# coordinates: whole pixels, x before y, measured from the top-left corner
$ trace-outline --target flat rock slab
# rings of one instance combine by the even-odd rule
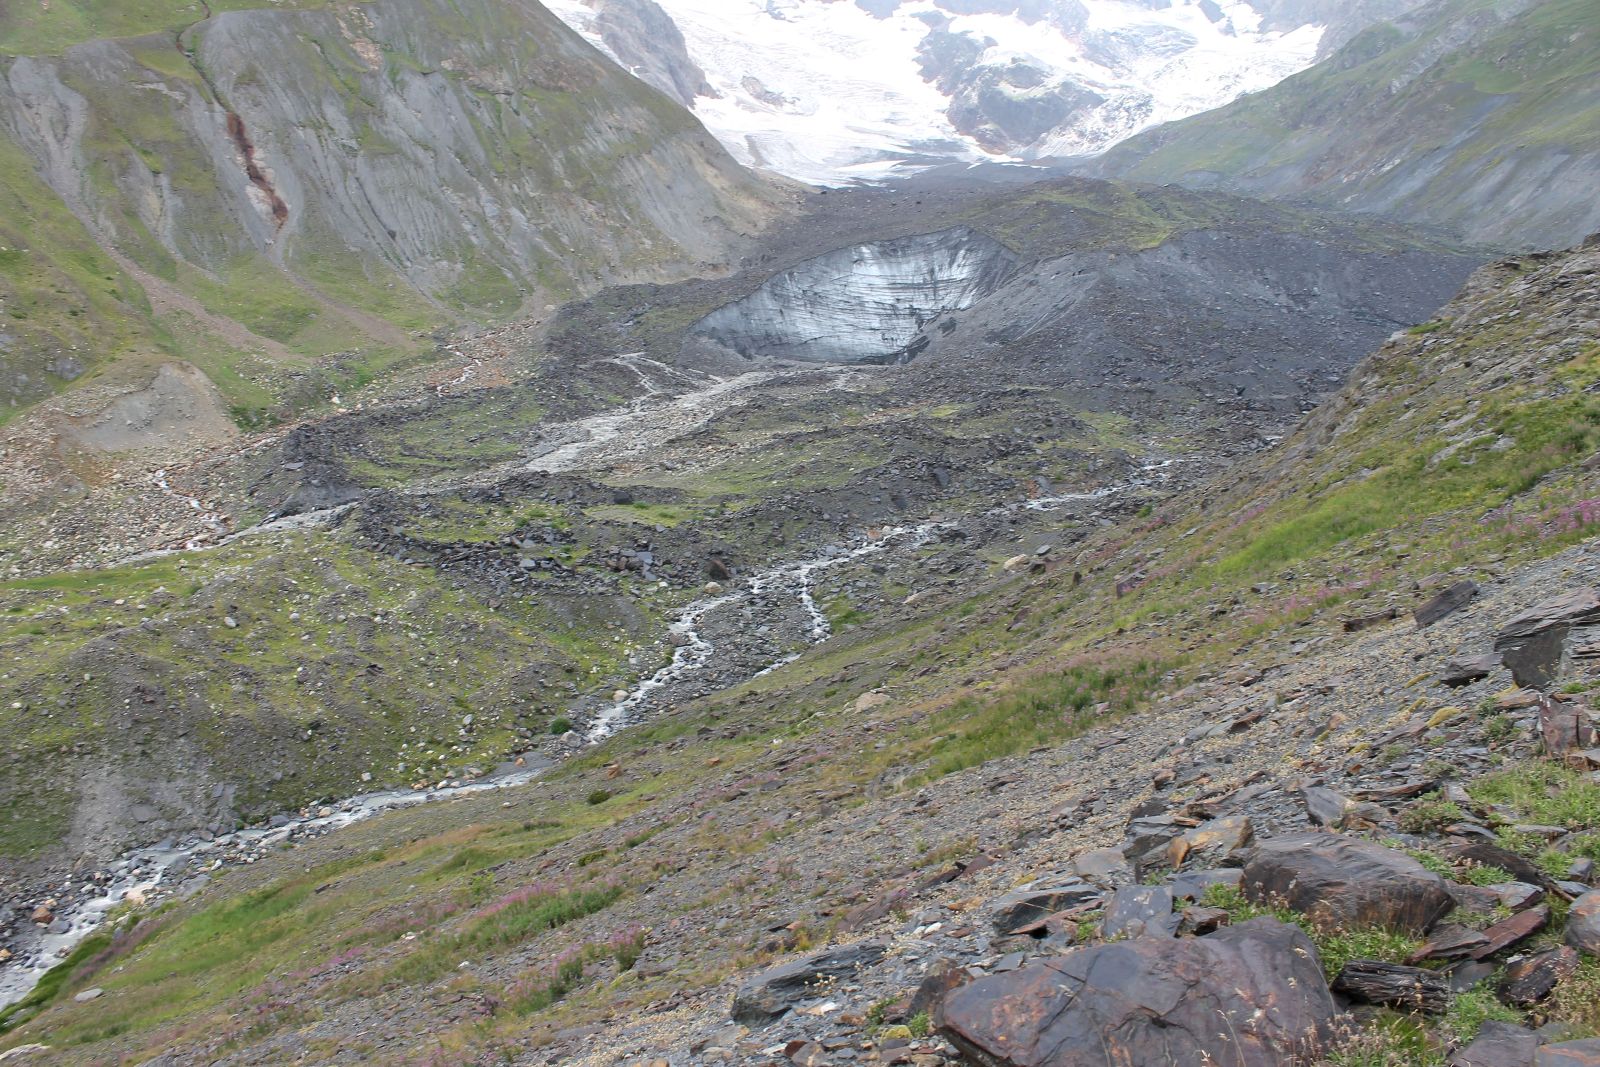
[[[1494,955],[1516,948],[1544,930],[1550,919],[1550,909],[1544,905],[1539,905],[1495,924],[1482,931],[1486,943],[1472,950],[1471,959],[1484,960]]]
[[[1539,1048],[1539,1038],[1536,1033],[1523,1027],[1492,1020],[1483,1024],[1476,1039],[1467,1046],[1455,1053],[1449,1061],[1450,1067],[1532,1067]]]
[[[994,902],[992,923],[996,932],[1003,935],[1012,933],[1057,913],[1085,904],[1098,901],[1103,895],[1103,890],[1087,882],[1073,881],[1032,889],[1019,890],[1001,897]]]
[[[1173,912],[1174,896],[1172,888],[1164,886],[1129,886],[1117,890],[1108,905],[1102,925],[1102,933],[1105,938],[1157,936],[1175,936],[1182,918]]]
[[[1419,629],[1426,629],[1464,607],[1479,595],[1479,587],[1472,581],[1466,580],[1454,584],[1415,609],[1413,615]]]
[[[735,1021],[752,1026],[759,1026],[781,1016],[794,1004],[817,994],[819,984],[826,980],[847,977],[863,966],[875,962],[885,954],[885,948],[882,944],[867,942],[829,950],[764,972],[746,981],[735,994],[731,1014]]]
[[[942,1032],[973,1062],[998,1067],[1057,1067],[1160,1064],[1164,1067],[1279,1067],[1309,1043],[1327,1040],[1336,1012],[1314,945],[1300,929],[1263,917],[1205,937],[1182,940],[1147,938],[1091,946],[1006,974],[982,979],[953,991],[944,1003]]]
[[[1499,639],[1511,639],[1530,636],[1554,627],[1576,625],[1600,620],[1600,594],[1591,589],[1583,589],[1541,602],[1505,623],[1499,634]]]
[[[1321,928],[1335,930],[1377,927],[1423,934],[1455,906],[1443,880],[1405,854],[1364,841],[1333,834],[1315,833],[1274,838],[1259,844],[1245,864],[1241,887],[1246,898],[1257,903],[1286,906],[1308,917]]]

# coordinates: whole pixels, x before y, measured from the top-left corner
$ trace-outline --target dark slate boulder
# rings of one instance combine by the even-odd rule
[[[1367,842],[1332,834],[1300,834],[1265,841],[1253,851],[1245,865],[1241,888],[1247,899],[1257,903],[1281,904],[1309,917],[1317,926],[1331,930],[1376,927],[1419,933],[1426,932],[1455,905],[1444,881],[1405,854]]]
[[[1571,905],[1565,937],[1566,943],[1576,949],[1592,956],[1600,957],[1600,889],[1583,894]]]
[[[996,932],[1003,935],[1019,931],[1062,911],[1097,901],[1104,895],[1100,888],[1080,880],[1068,880],[1057,884],[1015,891],[994,901],[993,925]]]
[[[1479,587],[1473,581],[1465,580],[1454,584],[1414,610],[1413,615],[1419,629],[1425,629],[1464,607],[1479,595]]]
[[[1539,1036],[1532,1031],[1520,1026],[1492,1020],[1483,1024],[1475,1040],[1452,1056],[1449,1067],[1532,1067],[1539,1045]]]
[[[766,971],[746,981],[735,994],[731,1014],[735,1021],[752,1026],[759,1026],[781,1016],[794,1004],[811,996],[816,985],[824,979],[846,977],[865,965],[875,962],[884,955],[885,946],[868,942],[833,949]]]
[[[1566,640],[1572,627],[1600,621],[1600,596],[1593,590],[1580,590],[1539,604],[1511,620],[1502,627],[1493,646],[1519,686],[1546,690],[1558,680],[1570,659]]]
[[[978,980],[953,991],[944,1003],[942,1032],[973,1062],[996,1067],[1065,1067],[1069,1065],[1160,1064],[1164,1067],[1278,1067],[1309,1046],[1328,1040],[1336,1011],[1314,946],[1300,929],[1271,919],[1257,919],[1205,937],[1182,940],[1144,938],[1089,947],[1015,971]]]

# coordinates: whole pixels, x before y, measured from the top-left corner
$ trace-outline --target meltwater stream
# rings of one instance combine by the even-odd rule
[[[211,839],[137,849],[110,866],[111,880],[98,894],[59,918],[62,929],[38,933],[16,960],[0,968],[0,1008],[24,998],[46,972],[103,923],[110,912],[123,904],[137,904],[200,888],[203,876],[222,867],[228,853],[256,852],[307,832],[332,831],[387,811],[527,784],[551,765],[545,758],[530,753],[500,773],[482,780],[420,790],[402,789],[361,794],[334,805],[319,806],[319,814],[290,818],[276,826],[248,828]],[[812,593],[819,574],[898,547],[914,551],[954,523],[931,521],[920,524],[877,529],[826,548],[808,559],[781,564],[753,575],[730,590],[690,603],[668,628],[677,645],[669,662],[595,716],[585,734],[592,745],[634,722],[637,710],[654,694],[708,666],[716,648],[698,629],[708,615],[736,604],[786,592],[797,598],[809,624],[804,635],[808,647],[829,639],[832,629]],[[1095,490],[1014,501],[990,510],[991,515],[1027,510],[1050,511],[1072,504],[1105,498],[1156,483],[1175,460],[1143,465],[1129,481]],[[798,658],[803,650],[789,653],[756,673],[758,677]]]

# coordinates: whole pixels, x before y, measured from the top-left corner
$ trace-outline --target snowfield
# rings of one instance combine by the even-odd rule
[[[656,0],[680,28],[691,59],[701,68],[716,95],[695,98],[694,112],[741,162],[809,182],[835,185],[881,178],[942,162],[1028,159],[1095,154],[1144,129],[1226,104],[1241,95],[1267,88],[1313,63],[1324,28],[1311,24],[1287,33],[1261,32],[1259,14],[1244,0],[1179,0],[1170,8],[1156,11],[1130,0],[1082,0],[1087,19],[1074,18],[1072,0],[1061,3],[1058,17],[1029,22],[1013,13],[960,14],[940,8],[939,0],[906,0],[881,19],[851,0]],[[1044,74],[1039,84],[994,89],[1025,105],[1032,96],[1047,102],[1063,85],[1100,96],[1102,102],[1061,115],[1061,123],[1027,144],[983,147],[949,117],[953,99],[923,75],[918,52],[934,29],[971,38],[980,52],[970,67],[953,75],[970,83],[984,71],[1021,63]],[[555,13],[604,51],[592,8],[583,0],[547,0]]]

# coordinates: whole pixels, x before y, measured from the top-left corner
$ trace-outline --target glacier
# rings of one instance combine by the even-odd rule
[[[1053,0],[1049,3],[992,0],[548,0],[552,10],[593,44],[617,58],[602,36],[596,9],[621,4],[665,12],[682,32],[689,59],[704,73],[705,84],[692,101],[694,113],[740,162],[814,184],[839,185],[880,179],[947,162],[1022,161],[1095,154],[1151,126],[1205,111],[1274,84],[1314,63],[1325,31],[1321,24],[1270,28],[1247,0]],[[1003,114],[1010,108],[1048,116],[1044,129],[1011,130]]]
[[[706,316],[691,329],[689,338],[730,350],[748,359],[783,359],[852,364],[902,361],[916,356],[923,328],[940,316],[969,307],[1004,284],[1016,267],[1016,254],[997,241],[962,226],[954,229],[843,248],[800,264],[767,280],[753,293]]]

